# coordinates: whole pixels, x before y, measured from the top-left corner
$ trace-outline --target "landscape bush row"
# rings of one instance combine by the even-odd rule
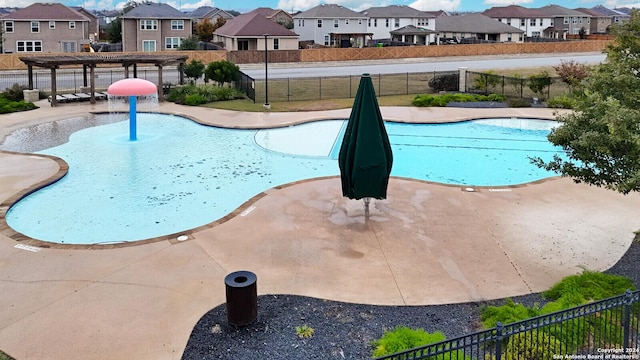
[[[0,114],[10,113],[15,112],[29,110],[37,108],[37,106],[31,102],[24,102],[24,95],[23,91],[27,88],[18,84],[14,84],[11,88],[6,88],[0,95]]]
[[[579,319],[570,319],[565,321],[562,326],[549,326],[521,333],[510,337],[504,347],[502,359],[544,360],[553,358],[554,353],[579,353],[595,338],[612,348],[622,348],[621,309],[610,309],[590,317],[583,322]],[[508,299],[501,306],[487,306],[481,312],[481,323],[484,329],[494,328],[498,323],[508,324],[551,313],[622,294],[626,291],[636,289],[632,281],[626,277],[584,270],[580,275],[568,276],[541,294],[547,302],[543,307],[538,304],[528,307]],[[415,329],[399,326],[394,329],[386,331],[382,337],[371,344],[375,347],[371,356],[379,357],[447,340],[441,332],[429,333],[421,329]],[[437,359],[471,359],[460,350],[453,350],[437,356]],[[640,319],[634,319],[631,321],[637,323]]]

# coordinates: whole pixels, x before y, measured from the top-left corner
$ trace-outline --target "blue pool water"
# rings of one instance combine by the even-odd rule
[[[128,142],[128,125],[126,121],[87,128],[73,133],[68,142],[39,152],[63,158],[69,165],[69,173],[58,182],[26,197],[11,208],[7,214],[7,222],[15,230],[33,238],[59,243],[88,244],[133,241],[180,232],[210,223],[226,215],[255,195],[272,187],[303,179],[340,174],[337,160],[344,120],[323,121],[285,128],[255,131],[206,127],[177,116],[152,114],[138,114],[138,142]],[[545,138],[554,122],[539,120],[495,119],[439,125],[386,124],[395,157],[391,175],[468,186],[496,186],[526,183],[555,175],[530,164],[529,157],[536,155],[548,160],[558,152]]]

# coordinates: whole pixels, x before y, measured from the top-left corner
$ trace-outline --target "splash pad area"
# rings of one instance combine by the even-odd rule
[[[339,143],[344,120],[327,120],[284,128],[257,130],[226,129],[203,126],[179,116],[142,112],[138,117],[140,128],[144,130],[135,142],[125,138],[129,124],[125,121],[107,123],[71,133],[68,142],[52,144],[40,152],[64,159],[70,166],[69,174],[56,183],[32,194],[12,206],[7,215],[7,221],[12,228],[32,238],[58,243],[93,244],[134,241],[183,232],[210,223],[227,215],[255,195],[276,186],[301,180],[340,174],[334,155],[335,144]],[[533,181],[555,175],[536,168],[526,159],[528,155],[550,157],[557,151],[544,139],[552,122],[536,120],[508,119],[495,123],[485,121],[440,125],[387,123],[397,159],[392,175],[451,184],[488,185],[511,185]],[[46,134],[46,130],[33,129],[30,133],[26,130],[9,137],[2,145],[33,143]],[[42,124],[48,130],[51,124]]]
[[[157,110],[158,106],[157,86],[153,83],[144,79],[134,78],[126,78],[118,81],[109,86],[107,92],[109,99],[109,109],[110,113],[119,113],[123,112],[123,107],[127,107],[128,102],[129,126],[129,141],[137,141],[137,122],[138,100],[147,106],[141,110],[148,111]]]

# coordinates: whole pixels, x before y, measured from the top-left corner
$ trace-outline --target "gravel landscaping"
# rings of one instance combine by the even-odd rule
[[[207,312],[195,326],[183,355],[183,360],[202,359],[370,359],[372,350],[371,342],[381,337],[385,329],[391,329],[397,326],[407,326],[411,328],[422,328],[430,333],[440,329],[449,339],[478,330],[480,310],[487,305],[500,305],[504,300],[444,305],[418,306],[379,306],[345,303],[292,295],[263,295],[258,298],[258,316],[255,322],[245,327],[236,327],[228,325],[225,303]],[[640,258],[640,235],[635,240],[625,255],[607,273],[622,275],[631,278],[636,286],[640,286],[640,273],[637,265]],[[540,293],[511,298],[516,302],[531,305],[544,302]],[[296,333],[296,327],[306,325],[316,330],[311,338],[300,338]]]

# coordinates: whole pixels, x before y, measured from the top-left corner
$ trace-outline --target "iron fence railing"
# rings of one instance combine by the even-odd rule
[[[504,325],[448,340],[378,358],[376,360],[418,360],[422,359],[437,360],[499,360],[503,359],[514,360],[591,359],[640,359],[640,291],[627,291],[626,294],[522,321]]]
[[[235,88],[240,91],[246,94],[248,98],[252,100],[255,104],[256,100],[255,85],[255,81],[253,78],[242,72],[241,71],[240,77],[235,83]]]
[[[566,84],[562,81],[560,77],[554,77],[546,76],[542,74],[538,76],[520,77],[506,76],[490,73],[466,71],[466,85],[465,92],[484,94],[486,95],[492,93],[501,94],[508,97],[523,98],[530,98],[548,99],[566,93],[568,89]]]
[[[253,101],[263,101],[266,97],[266,88],[268,87],[268,100],[275,102],[283,102],[317,100],[347,98],[354,98],[359,85],[360,75],[351,75],[349,76],[333,76],[298,78],[284,78],[268,79],[267,87],[265,79],[255,80],[255,89],[256,97]],[[377,96],[403,95],[432,93],[443,91],[459,91],[459,72],[455,71],[444,72],[401,73],[397,74],[370,74]]]

